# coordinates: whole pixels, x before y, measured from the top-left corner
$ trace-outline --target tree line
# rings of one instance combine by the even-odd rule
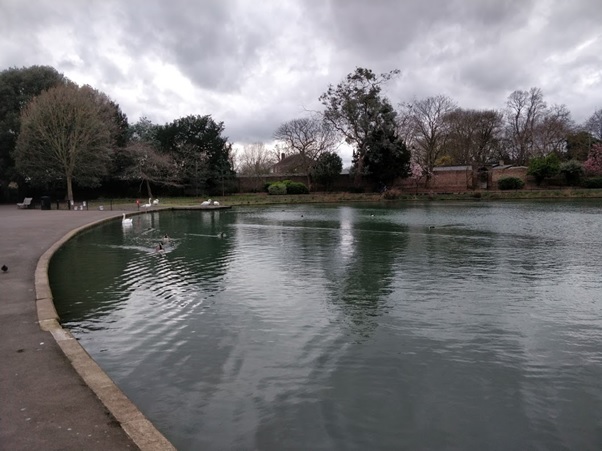
[[[247,144],[237,153],[224,135],[224,122],[217,122],[209,115],[190,115],[159,126],[144,117],[132,125],[115,101],[91,86],[78,86],[50,66],[34,66],[26,68],[11,68],[0,72],[0,185],[5,200],[12,189],[21,192],[30,188],[64,191],[66,200],[74,200],[74,188],[136,187],[138,194],[152,197],[157,188],[167,193],[202,195],[229,191],[235,173],[259,177],[270,172],[282,155],[295,156],[296,170],[307,177],[308,188],[314,180],[326,187],[341,171],[342,163],[337,149],[343,141],[353,150],[351,173],[357,185],[365,178],[376,185],[386,185],[401,177],[423,178],[427,184],[437,165],[484,165],[500,160],[519,165],[531,164],[546,170],[533,169],[536,178],[548,173],[547,160],[570,162],[576,170],[602,176],[602,109],[597,111],[583,124],[576,124],[565,105],[548,105],[540,88],[511,92],[504,107],[498,110],[480,110],[461,108],[449,97],[440,95],[398,103],[396,109],[383,92],[385,85],[398,74],[397,70],[378,75],[369,69],[359,67],[336,85],[329,85],[319,99],[324,110],[284,122],[275,130],[272,137],[276,144],[270,151],[265,143]]]
[[[225,124],[216,121],[209,115],[190,115],[162,125],[154,124],[145,117],[131,125],[118,104],[103,93],[90,86],[78,86],[50,66],[34,66],[26,68],[11,68],[0,72],[0,184],[5,200],[11,191],[23,192],[34,189],[44,192],[61,192],[68,201],[74,200],[74,187],[105,189],[116,186],[139,195],[154,197],[153,189],[161,188],[165,192],[184,194],[223,193],[234,175],[231,145],[223,134]]]
[[[534,87],[528,90],[516,90],[509,95],[504,108],[483,110],[462,108],[449,96],[439,95],[399,103],[396,109],[383,93],[383,86],[400,72],[396,70],[378,75],[368,69],[358,67],[337,85],[330,85],[320,99],[324,109],[309,119],[296,119],[283,123],[272,136],[279,143],[271,155],[261,142],[245,148],[242,153],[240,171],[247,174],[267,173],[283,150],[303,156],[302,170],[309,174],[321,168],[320,155],[335,152],[337,142],[344,141],[353,149],[352,172],[357,183],[365,176],[374,183],[387,184],[400,177],[422,178],[428,184],[435,166],[456,165],[487,165],[502,160],[509,164],[534,166],[532,173],[540,180],[542,161],[557,160],[566,164],[573,174],[580,172],[592,175],[602,175],[602,109],[596,110],[584,124],[575,124],[566,105],[547,104],[541,89]]]

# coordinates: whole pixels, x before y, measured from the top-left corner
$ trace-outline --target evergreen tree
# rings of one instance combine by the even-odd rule
[[[312,170],[312,177],[319,183],[325,186],[326,190],[330,190],[335,179],[342,172],[342,160],[340,156],[334,152],[327,151],[322,153],[318,158]]]

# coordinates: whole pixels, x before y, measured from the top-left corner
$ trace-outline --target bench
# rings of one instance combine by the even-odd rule
[[[25,209],[30,208],[33,198],[24,198],[24,201],[21,203],[17,203],[17,205],[19,209]]]

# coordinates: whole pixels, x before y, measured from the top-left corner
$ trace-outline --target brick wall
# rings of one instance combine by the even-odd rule
[[[423,177],[417,185],[415,179],[398,179],[392,187],[405,191],[415,191],[422,192],[429,191],[447,193],[469,191],[480,187],[478,171],[470,167],[461,167],[457,168],[436,168],[427,188]],[[294,174],[272,174],[259,177],[247,176],[237,176],[238,192],[261,192],[265,183],[284,180],[290,180],[307,184],[307,176]],[[497,183],[500,178],[507,177],[516,177],[525,181],[527,189],[532,189],[536,187],[534,181],[526,175],[527,168],[516,166],[492,167],[488,172],[487,190],[497,190]],[[332,184],[332,191],[345,191],[354,185],[354,180],[347,174],[340,174]],[[366,192],[374,191],[375,185],[364,179],[363,187]],[[311,188],[315,191],[323,191],[324,187],[314,183]]]
[[[416,180],[408,178],[396,181],[394,187],[401,189],[403,191],[416,191],[453,192],[461,192],[473,189],[473,170],[469,167],[464,168],[456,168],[447,169],[439,168],[435,170],[429,182],[428,187],[424,185],[426,181],[423,177],[417,184]]]
[[[497,187],[497,183],[500,178],[511,177],[515,177],[521,179],[527,183],[527,167],[519,166],[508,166],[510,167],[497,168],[493,168],[490,172],[491,182],[496,189]]]

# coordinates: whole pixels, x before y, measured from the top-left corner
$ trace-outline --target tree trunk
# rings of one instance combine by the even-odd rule
[[[74,200],[73,195],[72,182],[72,178],[71,176],[67,176],[66,178],[67,186],[67,199],[70,205],[72,200]]]
[[[354,176],[354,185],[359,188],[362,184],[362,180],[364,167],[364,161],[363,156],[360,156],[357,160],[356,168],[356,172]]]
[[[145,181],[146,183],[148,197],[152,199],[152,193],[149,181],[147,178]]]

